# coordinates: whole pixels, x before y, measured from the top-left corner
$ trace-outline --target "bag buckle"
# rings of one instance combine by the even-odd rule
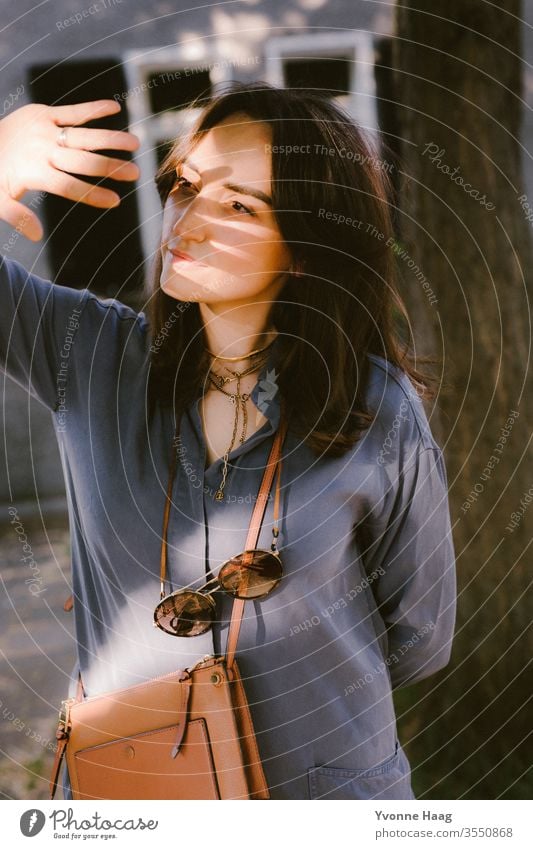
[[[223,659],[213,654],[208,654],[189,667],[187,667],[185,671],[189,674],[193,672],[194,670],[218,663]]]
[[[68,736],[70,721],[70,708],[75,701],[75,698],[70,698],[61,701],[61,706],[59,710],[58,725],[58,731],[56,735],[58,739],[62,739],[59,735],[62,730],[63,734],[61,736],[69,737]]]

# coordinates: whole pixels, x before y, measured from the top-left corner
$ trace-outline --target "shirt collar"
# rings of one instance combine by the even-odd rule
[[[280,416],[280,399],[278,383],[279,372],[276,367],[276,354],[279,348],[279,335],[271,345],[268,358],[258,375],[257,381],[250,393],[250,397],[255,406],[270,422],[273,430],[276,430],[279,424]],[[205,394],[205,389],[199,388],[197,395],[198,399]]]
[[[265,416],[266,421],[257,431],[246,439],[244,443],[238,443],[229,454],[229,462],[233,463],[240,455],[249,451],[264,439],[277,431],[280,421],[281,414],[279,388],[277,383],[278,373],[275,367],[275,356],[279,343],[277,337],[270,349],[268,358],[265,364],[258,374],[258,379],[250,394],[250,398],[258,410]],[[199,400],[202,396],[202,390],[199,389],[197,398],[192,407],[192,414],[199,439],[203,440],[202,427],[198,406]],[[220,463],[216,462],[206,470],[206,476],[216,471],[218,475]]]

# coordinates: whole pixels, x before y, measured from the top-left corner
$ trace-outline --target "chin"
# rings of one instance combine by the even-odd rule
[[[183,302],[187,302],[192,299],[183,293],[176,287],[168,286],[168,282],[160,285],[160,289],[168,296],[178,301]]]
[[[160,279],[160,288],[167,294],[177,299],[185,301],[196,300],[199,292],[203,287],[191,279],[183,277],[182,275],[168,274],[170,275],[162,275]]]

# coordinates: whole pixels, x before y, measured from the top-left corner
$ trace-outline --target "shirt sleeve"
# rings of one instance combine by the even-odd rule
[[[56,285],[29,272],[20,263],[0,255],[0,371],[6,374],[50,410],[55,411],[60,407],[62,395],[73,367],[74,341],[81,314],[90,294],[87,289],[82,290]]]
[[[381,502],[364,523],[362,538],[364,542],[363,558],[367,572],[377,576],[372,586],[380,614],[387,629],[388,653],[386,661],[394,688],[416,683],[446,666],[450,658],[455,621],[456,596],[455,554],[451,531],[446,470],[441,449],[435,444],[431,448],[421,443],[411,455],[408,464],[398,472],[396,480],[392,480]]]

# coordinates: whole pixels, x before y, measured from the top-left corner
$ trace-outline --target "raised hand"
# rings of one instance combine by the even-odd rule
[[[108,177],[124,181],[138,179],[139,168],[133,163],[92,152],[103,149],[135,151],[140,143],[138,137],[128,132],[82,127],[85,123],[120,111],[120,106],[115,100],[99,100],[64,106],[50,106],[39,104],[28,104],[13,111],[0,121],[0,217],[32,241],[39,241],[43,235],[43,228],[36,214],[19,200],[27,190],[44,191],[100,208],[114,207],[120,203],[120,196],[114,192],[81,180],[67,172],[95,177]],[[63,146],[59,143],[61,128],[65,128]]]

